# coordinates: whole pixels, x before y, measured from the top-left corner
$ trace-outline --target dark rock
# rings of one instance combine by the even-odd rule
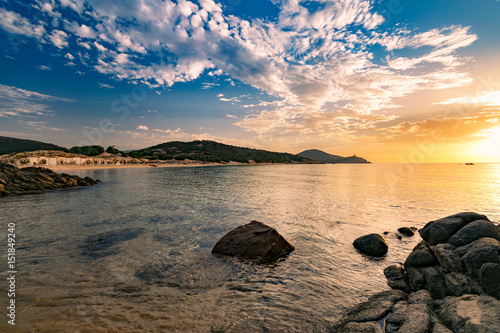
[[[424,304],[409,304],[406,310],[407,312],[407,318],[397,332],[400,333],[417,333],[428,332],[431,328],[431,316],[428,307]]]
[[[450,272],[452,273],[445,274],[444,279],[445,279],[446,293],[449,296],[461,296],[467,294],[475,293],[475,289],[473,281],[470,278],[463,274],[455,272]]]
[[[500,300],[500,264],[494,263],[486,263],[481,266],[479,273],[479,279],[482,287],[487,294]]]
[[[422,238],[430,245],[435,245],[439,243],[443,243],[447,241],[450,236],[451,236],[466,224],[461,218],[444,218],[438,220],[429,222],[424,228],[420,230],[420,234]]]
[[[88,237],[85,242],[81,246],[84,254],[95,258],[108,256],[114,254],[118,253],[117,248],[110,248],[117,244],[137,237],[144,232],[144,228],[125,228],[127,229],[115,230],[101,233],[93,235]]]
[[[500,328],[500,301],[490,296],[469,295],[465,295],[460,297],[447,297],[444,301],[439,315],[443,323],[455,333],[482,332],[499,332]]]
[[[405,270],[407,274],[410,284],[411,287],[413,291],[417,291],[425,288],[425,281],[424,277],[422,273],[419,269],[415,267],[409,266],[410,267],[405,267]]]
[[[424,289],[410,294],[408,299],[408,303],[411,304],[423,304],[427,306],[431,309],[434,307],[434,300],[430,292],[429,291]]]
[[[236,228],[228,233],[218,241],[212,250],[213,255],[234,256],[241,258],[256,260],[261,263],[266,263],[275,261],[281,257],[285,256],[292,252],[295,248],[278,233],[275,229],[268,226],[263,223],[257,221],[253,221],[248,224]]]
[[[385,240],[381,235],[377,234],[371,234],[363,236],[356,239],[353,243],[354,247],[362,253],[370,256],[379,257],[384,256],[388,250],[388,246]]]
[[[441,299],[446,296],[446,288],[444,276],[440,271],[438,265],[433,267],[427,267],[423,268],[422,273],[424,277],[425,281],[425,288],[431,293],[434,298]]]
[[[462,258],[466,268],[467,274],[473,278],[479,278],[479,271],[482,265],[486,263],[493,263],[500,264],[500,241],[492,238],[482,238],[476,241],[475,241],[468,246],[467,251]]]
[[[463,212],[446,217],[438,220],[432,221],[426,224],[423,229],[420,230],[420,234],[423,239],[430,245],[435,245],[439,243],[444,243],[452,235],[463,227],[471,222],[478,220],[489,220],[486,216],[472,212]]]
[[[481,238],[485,238],[486,237],[495,239],[500,240],[500,232],[497,228],[492,222],[484,220],[479,220],[472,222],[465,226],[449,238],[447,242],[457,247],[463,246]]]
[[[411,293],[411,289],[407,281],[404,270],[402,266],[398,264],[392,265],[385,268],[383,272],[386,278],[387,278],[388,284],[391,288],[401,290],[407,293]]]
[[[398,233],[399,232],[404,235],[409,237],[414,236],[415,232],[413,229],[406,227],[402,227],[398,229]]]
[[[88,177],[83,178],[66,174],[59,174],[49,169],[38,167],[30,167],[20,169],[14,166],[0,162],[0,197],[12,194],[16,194],[33,193],[48,190],[73,187],[78,186],[88,186],[97,184],[99,182]]]
[[[433,249],[434,254],[440,264],[446,271],[451,272],[464,272],[464,267],[460,257],[456,249],[453,245],[446,243],[436,245]]]
[[[401,301],[406,301],[408,296],[407,294],[399,290],[391,290],[387,291],[384,291],[371,296],[367,301],[359,304],[350,310],[345,317],[333,326],[331,332],[351,332],[345,329],[352,322],[375,322],[382,319],[391,312],[395,304]]]
[[[406,269],[409,266],[415,267],[432,266],[437,265],[438,261],[431,250],[427,247],[418,246],[406,259],[404,265]]]

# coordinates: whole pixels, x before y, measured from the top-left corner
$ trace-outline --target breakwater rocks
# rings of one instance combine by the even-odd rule
[[[500,332],[500,226],[494,224],[486,216],[475,213],[468,212],[457,214],[430,222],[418,231],[423,240],[415,247],[402,265],[392,265],[384,269],[384,273],[392,290],[382,292],[372,296],[365,302],[350,310],[343,319],[335,324],[330,331],[338,333],[349,332],[380,332],[397,333],[412,332],[433,333]]]
[[[89,177],[82,178],[77,176],[61,173],[57,173],[49,169],[40,167],[29,167],[20,169],[9,164],[0,163],[0,197],[12,194],[18,194],[33,193],[48,190],[81,186],[88,186],[97,184],[100,180],[95,180]]]

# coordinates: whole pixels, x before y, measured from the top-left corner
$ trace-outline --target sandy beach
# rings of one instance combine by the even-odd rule
[[[42,167],[50,169],[54,171],[63,171],[80,170],[103,169],[112,169],[135,168],[153,168],[153,166],[146,164],[126,164],[122,165],[110,164],[93,164],[89,165],[59,165],[55,166],[39,165]],[[247,163],[232,162],[226,163],[201,163],[185,162],[187,163],[171,164],[154,164],[158,167],[191,167],[212,166],[235,165],[250,165]],[[23,165],[18,167],[23,168]],[[258,164],[256,163],[249,163],[252,164]]]

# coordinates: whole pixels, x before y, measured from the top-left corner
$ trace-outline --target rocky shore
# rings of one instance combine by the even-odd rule
[[[374,295],[348,312],[343,319],[338,322],[331,328],[330,332],[340,333],[371,332],[406,333],[410,332],[421,333],[466,333],[473,332],[496,333],[500,332],[500,226],[493,223],[485,216],[475,213],[468,212],[452,215],[429,223],[418,231],[423,240],[414,248],[403,264],[389,266],[383,271],[392,289]]]
[[[100,180],[95,180],[89,177],[82,178],[80,177],[63,173],[57,173],[49,169],[40,167],[29,167],[20,169],[9,164],[0,163],[0,197],[12,194],[17,194],[34,193],[48,190],[65,188],[83,186],[88,186],[97,184]]]

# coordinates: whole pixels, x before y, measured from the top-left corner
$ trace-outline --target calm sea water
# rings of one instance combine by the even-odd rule
[[[422,227],[428,221],[463,211],[475,211],[488,215],[492,221],[500,221],[500,164],[486,164],[470,166],[454,164],[433,164],[407,165],[376,164],[372,165],[277,165],[118,169],[73,171],[79,175],[102,179],[102,183],[95,187],[0,198],[2,235],[6,234],[8,221],[17,224],[17,332],[322,332],[350,306],[387,287],[382,271],[386,266],[404,259],[419,240],[418,236],[397,240],[395,231],[402,226]],[[211,248],[227,231],[255,219],[274,227],[297,248],[292,254],[274,267],[225,262],[211,255]],[[82,246],[90,235],[127,228],[145,228],[141,236],[112,245],[112,255],[100,257],[85,255]],[[386,238],[390,247],[387,257],[376,262],[357,253],[352,246],[353,239],[368,233],[390,231]],[[136,277],[136,273],[146,267],[160,268],[164,283],[149,283]],[[3,310],[0,331],[10,330]],[[3,255],[1,278],[5,282],[6,260]],[[5,309],[7,299],[2,296],[1,309]],[[6,253],[5,241],[1,243],[1,253]]]

